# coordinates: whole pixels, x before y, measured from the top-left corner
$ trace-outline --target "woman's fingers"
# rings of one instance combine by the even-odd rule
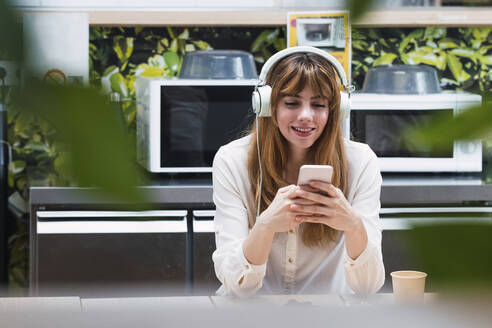
[[[343,196],[343,192],[338,188],[337,188],[331,184],[319,181],[311,181],[309,184],[311,187],[322,191],[326,193],[327,195],[331,197],[336,198]]]
[[[318,215],[327,217],[331,217],[333,214],[333,210],[325,206],[317,204],[303,205],[297,204],[293,204],[289,207],[294,211],[303,214],[314,215]]]
[[[278,189],[278,193],[281,193],[282,194],[291,192],[296,189],[297,189],[297,186],[295,185],[289,185]]]
[[[303,205],[312,205],[317,203],[313,201],[308,199],[300,198],[296,198],[292,200],[292,204]]]
[[[326,204],[327,202],[327,197],[319,194],[320,193],[314,192],[310,192],[305,190],[299,189],[295,191],[296,196],[301,198],[309,200],[317,203]]]
[[[302,185],[298,187],[301,187],[299,188],[308,192],[312,192],[315,193],[319,191],[319,190],[312,187],[308,185]]]
[[[307,222],[310,223],[320,223],[325,224],[329,226],[331,226],[331,221],[332,223],[333,218],[322,217],[306,215],[298,215],[295,220],[301,223]]]

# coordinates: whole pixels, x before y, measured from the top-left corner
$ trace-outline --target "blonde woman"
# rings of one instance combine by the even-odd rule
[[[216,275],[222,284],[216,294],[243,297],[257,294],[340,294],[355,293],[365,295],[377,292],[384,283],[384,269],[381,250],[381,232],[379,227],[380,189],[382,180],[375,153],[366,145],[342,138],[339,85],[334,70],[329,60],[316,53],[296,52],[278,60],[266,74],[266,84],[271,86],[270,107],[272,117],[259,117],[249,134],[220,148],[215,157],[213,165],[213,195],[215,204],[216,250],[213,254]],[[303,164],[327,164],[333,167],[332,183],[312,182],[309,189],[296,186],[299,169]],[[260,189],[260,172],[257,145],[261,154],[262,182]],[[255,214],[260,199],[260,216]]]

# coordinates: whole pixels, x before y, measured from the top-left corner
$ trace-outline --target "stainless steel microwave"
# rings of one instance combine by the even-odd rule
[[[402,132],[409,127],[424,124],[433,113],[440,112],[444,115],[455,116],[467,109],[481,105],[481,96],[467,93],[444,92],[435,94],[415,95],[404,95],[361,93],[351,94],[350,132],[354,140],[368,144],[379,158],[381,171],[386,172],[478,172],[482,170],[482,145],[480,140],[456,140],[448,144],[445,148],[437,149],[420,146],[402,138]]]
[[[182,173],[211,172],[213,158],[219,147],[243,135],[254,119],[254,115],[251,108],[251,95],[258,81],[241,79],[228,80],[194,79],[161,79],[138,77],[136,89],[137,97],[137,161],[150,172],[159,173]]]
[[[299,18],[296,20],[297,32],[297,44],[303,46],[305,45],[326,48],[338,48],[342,49],[346,47],[345,36],[344,17],[332,17],[330,18]]]

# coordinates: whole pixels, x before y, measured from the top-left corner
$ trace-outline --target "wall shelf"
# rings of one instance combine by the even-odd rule
[[[101,10],[68,8],[64,9],[45,8],[45,9],[35,8],[18,9],[19,13],[28,12],[88,12],[90,24],[94,26],[280,26],[286,24],[287,12],[292,10],[274,8],[250,9],[220,9],[214,8],[209,9],[173,8],[152,10],[148,8],[144,9],[112,10],[114,9]],[[492,7],[478,8],[441,8],[437,7],[423,8],[408,8],[373,10],[352,24],[356,26],[365,27],[397,27],[436,26],[461,27],[468,26],[492,26]]]

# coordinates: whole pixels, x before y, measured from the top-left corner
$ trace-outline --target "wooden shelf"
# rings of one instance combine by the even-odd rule
[[[245,9],[180,9],[138,10],[134,9],[128,10],[108,10],[40,9],[24,9],[19,13],[26,12],[88,12],[90,24],[94,26],[230,26],[280,26],[286,24],[287,12],[292,10],[274,9],[259,9],[255,10]],[[456,27],[473,26],[492,26],[492,7],[480,8],[406,8],[391,10],[374,10],[369,12],[363,17],[352,23],[354,26],[369,27],[389,27],[442,26]]]

